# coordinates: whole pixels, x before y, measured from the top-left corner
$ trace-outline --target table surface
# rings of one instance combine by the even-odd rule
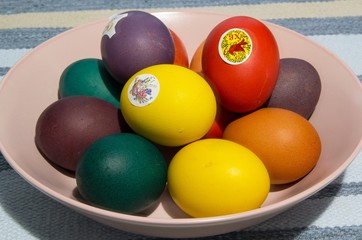
[[[54,36],[71,28],[130,9],[136,9],[148,11],[195,11],[223,13],[235,15],[248,15],[284,26],[307,36],[334,53],[348,65],[361,81],[362,77],[362,0],[335,1],[331,0],[227,0],[205,0],[201,1],[191,0],[148,0],[99,1],[49,0],[45,1],[31,0],[2,0],[0,4],[0,81],[8,71],[22,56],[41,43]],[[259,225],[237,232],[205,238],[206,239],[349,239],[362,239],[362,152],[360,152],[346,171],[339,177],[315,196],[310,197],[293,208]],[[0,152],[0,239],[153,239],[117,230],[97,223],[69,209],[41,193],[26,182],[10,167]]]

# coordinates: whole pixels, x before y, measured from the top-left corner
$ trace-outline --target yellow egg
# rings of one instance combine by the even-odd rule
[[[178,146],[183,145],[201,138],[207,133],[213,123],[216,113],[216,100],[213,91],[206,81],[199,75],[193,71],[187,68],[170,64],[162,64],[146,68],[138,72],[129,79],[123,88],[120,101],[122,113],[129,126],[138,134],[143,136],[156,143],[167,146]]]
[[[238,144],[231,141],[216,138],[199,140],[189,144],[181,149],[172,159],[168,169],[168,187],[170,194],[177,205],[185,212],[194,217],[210,217],[236,213],[259,208],[265,200],[269,192],[270,183],[268,172],[261,160],[250,150]]]

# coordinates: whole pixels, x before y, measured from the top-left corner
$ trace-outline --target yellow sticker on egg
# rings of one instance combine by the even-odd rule
[[[154,101],[157,97],[159,93],[160,87],[159,81],[158,80],[154,75],[150,74],[142,74],[138,75],[134,78],[129,86],[128,91],[128,98],[131,104],[138,107],[143,107],[148,105]]]
[[[244,62],[248,59],[251,54],[252,50],[252,41],[250,37],[244,29],[234,28],[225,32],[220,38],[218,48],[219,54],[223,61],[227,63],[232,65],[236,65],[240,64]]]

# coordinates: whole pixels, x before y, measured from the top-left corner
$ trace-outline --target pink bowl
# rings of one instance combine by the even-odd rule
[[[340,175],[348,166],[360,150],[362,145],[362,88],[357,78],[347,66],[332,53],[305,37],[290,30],[270,23],[266,23],[276,37],[280,50],[281,57],[295,57],[309,61],[317,70],[322,80],[322,92],[315,111],[310,120],[320,134],[323,148],[320,160],[311,173],[301,180],[293,184],[272,189],[266,201],[261,208],[243,213],[207,218],[189,218],[177,208],[166,191],[157,206],[144,215],[140,216],[129,215],[100,209],[80,201],[77,195],[75,179],[58,171],[44,160],[34,144],[35,124],[41,112],[51,103],[57,99],[58,81],[63,70],[71,63],[82,58],[95,57],[100,58],[100,41],[107,19],[103,19],[65,32],[47,41],[35,48],[15,65],[2,80],[0,92],[0,108],[2,112],[0,120],[0,149],[11,166],[25,179],[42,192],[63,204],[97,221],[119,229],[145,235],[165,237],[195,237],[219,234],[239,230],[266,220],[284,211],[320,190]],[[231,16],[204,13],[178,12],[154,13],[170,28],[177,33],[186,45],[190,60],[198,45],[206,38],[208,33],[216,24]]]

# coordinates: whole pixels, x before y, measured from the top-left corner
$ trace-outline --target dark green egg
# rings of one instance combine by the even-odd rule
[[[78,189],[82,197],[91,204],[101,208],[132,214],[141,212],[149,207],[158,200],[165,188],[167,176],[167,167],[163,156],[156,146],[144,138],[135,134],[127,133],[120,133],[106,136],[95,141],[84,153],[77,167],[76,174],[76,181]]]
[[[280,66],[278,80],[270,98],[266,104],[266,107],[274,107],[286,109],[298,113],[308,120],[314,111],[319,99],[321,92],[321,82],[319,74],[313,65],[305,60],[296,58],[284,58],[280,60]]]
[[[82,59],[75,62],[68,66],[63,72],[60,78],[59,85],[59,97],[61,98],[78,95],[89,96],[100,98],[113,104],[118,108],[120,107],[119,102],[120,95],[121,91],[121,85],[112,78],[105,68],[103,63],[100,59],[88,58],[86,59]]]

